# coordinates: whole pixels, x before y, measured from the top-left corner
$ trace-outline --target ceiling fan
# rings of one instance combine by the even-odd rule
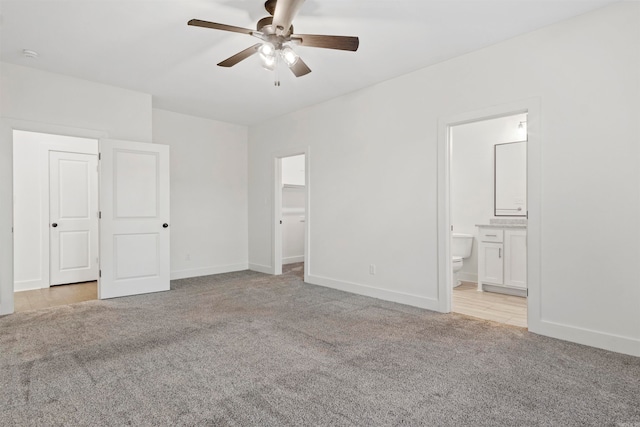
[[[359,37],[322,35],[295,34],[292,21],[305,0],[267,0],[264,7],[271,16],[266,17],[259,20],[255,30],[195,19],[189,20],[188,25],[246,34],[257,38],[262,41],[232,56],[217,64],[222,67],[231,67],[257,53],[259,54],[263,67],[269,70],[276,70],[278,64],[281,60],[293,73],[297,77],[304,76],[312,71],[291,47],[298,46],[312,47],[350,51],[357,51],[359,44]],[[280,86],[276,76],[275,86]]]

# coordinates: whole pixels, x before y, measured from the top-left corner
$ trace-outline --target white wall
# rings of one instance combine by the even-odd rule
[[[248,269],[247,192],[247,127],[155,109],[153,113],[153,142],[171,146],[171,276],[174,279]]]
[[[282,262],[284,264],[296,263],[304,261],[304,249],[305,227],[306,216],[305,213],[306,193],[305,184],[305,155],[299,155],[282,158],[281,163],[282,185],[283,183],[282,194]]]
[[[249,128],[249,258],[250,264],[271,265],[272,199],[272,152],[303,144],[310,146],[310,264],[307,268],[310,282],[430,308],[439,308],[438,281],[437,210],[438,190],[437,173],[438,119],[532,97],[539,98],[541,107],[541,280],[541,326],[537,332],[640,356],[640,287],[635,279],[640,261],[640,142],[640,46],[639,3],[625,1],[513,39]],[[377,275],[369,275],[369,263],[377,265]]]
[[[110,138],[146,142],[152,142],[152,128],[151,95],[25,67],[1,62],[1,81],[2,97],[0,104],[2,117],[26,121],[36,124],[45,124],[84,130],[104,132]]]
[[[150,95],[11,64],[0,63],[0,152],[0,314],[11,312],[13,308],[13,258],[12,213],[12,163],[13,129],[92,138],[108,137],[118,139],[151,142],[151,99]]]
[[[518,127],[519,123],[526,120],[526,113],[512,116],[461,125],[452,128],[451,183],[451,217],[455,232],[475,235],[471,257],[464,260],[463,267],[458,274],[460,279],[477,282],[477,242],[478,230],[475,224],[488,224],[490,218],[494,218],[494,145],[498,144],[517,141],[526,138],[526,131],[521,132]]]
[[[49,287],[49,282],[49,202],[49,151],[63,151],[98,155],[98,141],[94,139],[71,137],[23,131],[15,131],[13,141],[13,171],[14,247],[14,290],[18,291]]]

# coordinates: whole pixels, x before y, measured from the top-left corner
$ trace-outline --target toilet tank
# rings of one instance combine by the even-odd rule
[[[451,248],[452,256],[456,256],[464,258],[468,258],[471,254],[473,243],[473,235],[469,234],[456,233],[452,233],[452,246]]]

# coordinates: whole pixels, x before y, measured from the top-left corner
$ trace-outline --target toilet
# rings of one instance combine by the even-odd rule
[[[451,249],[452,257],[452,287],[457,287],[462,283],[457,277],[457,273],[463,268],[463,260],[471,255],[473,240],[473,235],[470,234],[454,233],[452,235]]]

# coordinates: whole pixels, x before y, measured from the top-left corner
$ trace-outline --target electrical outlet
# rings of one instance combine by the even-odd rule
[[[369,268],[369,272],[371,275],[375,275],[376,273],[376,268],[375,264],[370,264]]]

